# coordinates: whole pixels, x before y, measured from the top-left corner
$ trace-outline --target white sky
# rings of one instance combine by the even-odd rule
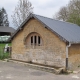
[[[34,13],[40,15],[52,18],[55,13],[59,11],[59,10],[62,6],[66,6],[69,2],[71,0],[29,0],[32,4],[34,8],[33,11]],[[0,0],[0,8],[4,7],[5,8],[8,15],[8,18],[10,23],[10,27],[14,27],[12,22],[11,15],[12,15],[15,8],[16,5],[17,7],[18,1],[19,0]]]

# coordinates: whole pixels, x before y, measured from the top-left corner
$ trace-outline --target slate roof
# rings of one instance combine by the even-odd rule
[[[13,35],[10,39],[12,39],[23,26],[24,28],[25,23],[31,18],[33,17],[34,18],[41,22],[43,25],[44,23],[44,27],[48,28],[50,30],[58,36],[59,36],[59,38],[66,42],[75,43],[80,43],[80,27],[78,25],[71,23],[57,20],[45,17],[38,15],[34,14],[30,14],[29,16],[21,25]]]
[[[0,32],[7,32],[14,33],[15,31],[15,29],[11,27],[8,27],[0,26]]]

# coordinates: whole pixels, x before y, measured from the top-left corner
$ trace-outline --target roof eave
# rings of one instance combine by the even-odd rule
[[[75,42],[73,42],[73,41],[69,43],[74,44],[80,44],[80,41],[78,42],[79,41]]]

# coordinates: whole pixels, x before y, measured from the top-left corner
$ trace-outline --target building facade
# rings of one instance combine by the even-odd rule
[[[24,22],[25,23],[21,25],[15,33],[10,39],[12,42],[12,59],[23,61],[39,64],[48,66],[57,67],[61,67],[66,68],[68,67],[69,69],[73,69],[77,68],[80,64],[80,45],[79,43],[75,43],[75,44],[68,41],[63,37],[55,31],[51,31],[53,30],[48,26],[44,24],[44,20],[43,23],[40,19],[45,17],[39,16],[40,18],[34,16],[36,15],[32,14],[28,17],[28,19]]]

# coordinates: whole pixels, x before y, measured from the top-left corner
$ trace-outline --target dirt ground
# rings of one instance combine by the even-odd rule
[[[17,63],[2,61],[0,61],[0,80],[80,80],[80,73],[75,74],[63,75],[55,75],[55,74],[43,71],[32,69],[21,64]]]

